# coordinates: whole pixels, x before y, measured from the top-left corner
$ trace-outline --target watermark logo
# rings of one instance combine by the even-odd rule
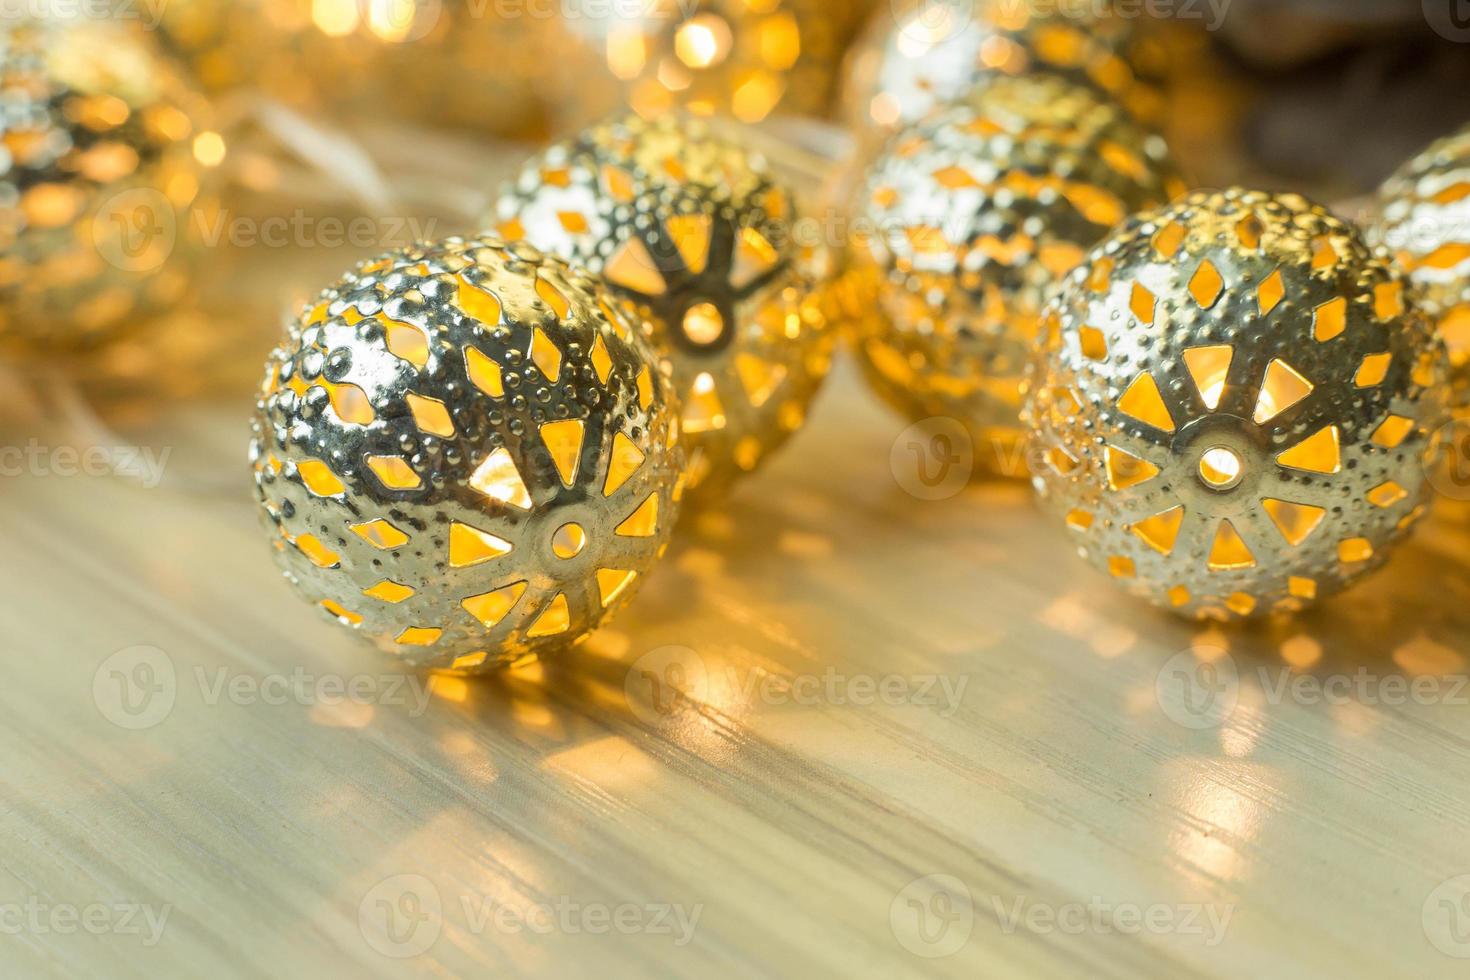
[[[928,959],[943,958],[958,952],[968,942],[974,926],[974,910],[972,896],[964,882],[954,876],[945,874],[930,874],[914,880],[897,894],[890,905],[889,922],[892,933],[901,946],[913,955]]]
[[[158,647],[139,645],[119,650],[105,659],[95,671],[93,681],[93,701],[103,717],[118,727],[131,730],[149,729],[161,722],[172,712],[177,692],[177,678],[173,660]]]
[[[156,451],[152,447],[92,445],[84,447],[68,446],[47,446],[32,438],[23,446],[0,446],[0,478],[16,478],[24,476],[67,478],[82,476],[94,478],[109,477],[122,477],[138,481],[146,489],[155,489],[162,481],[172,450],[169,446]]]
[[[162,193],[151,188],[132,188],[112,196],[102,203],[91,219],[92,243],[105,261],[121,271],[132,274],[145,274],[154,272],[161,268],[172,253],[176,243],[178,229],[174,207]]]
[[[653,726],[666,724],[691,706],[708,702],[709,672],[703,659],[695,650],[683,646],[671,645],[654,649],[642,655],[631,665],[625,678],[625,696],[631,712],[646,724]]]
[[[966,29],[974,17],[974,0],[918,0],[917,4],[910,0],[890,0],[891,14],[899,27],[898,40],[901,46],[908,48],[915,46],[927,48],[954,37]]]
[[[1434,490],[1444,497],[1455,500],[1470,500],[1470,419],[1455,419],[1440,427],[1435,433],[1434,440],[1435,451],[1424,463],[1427,478]]]
[[[1177,935],[1199,937],[1207,947],[1216,947],[1224,940],[1235,909],[1234,903],[1219,904],[1205,903],[1153,903],[1144,905],[1128,902],[1112,902],[1094,895],[1085,902],[1050,903],[1033,901],[1025,896],[1014,896],[1008,901],[999,896],[991,896],[992,908],[1003,932],[1009,936],[1021,929],[1036,935],[1065,934]]]
[[[384,879],[369,890],[359,904],[359,928],[365,940],[374,951],[391,958],[411,958],[427,952],[439,938],[443,925],[443,908],[439,891],[426,877],[416,874],[400,874]]]
[[[1162,712],[1175,723],[1190,729],[1205,729],[1218,727],[1234,712],[1239,696],[1239,676],[1234,660],[1221,648],[1199,646],[1173,655],[1158,672],[1155,681],[1156,700]]]
[[[171,903],[157,906],[148,903],[120,902],[115,903],[93,902],[84,905],[47,902],[33,895],[20,902],[0,902],[0,935],[15,936],[73,935],[84,933],[95,936],[110,935],[139,937],[139,944],[148,949],[156,946],[162,937],[173,907]]]
[[[1470,0],[1421,0],[1422,11],[1427,23],[1437,34],[1448,40],[1461,43],[1470,42]]]
[[[1470,874],[1462,874],[1444,880],[1430,892],[1422,906],[1422,921],[1424,932],[1430,943],[1440,952],[1447,956],[1459,959],[1470,959]]]
[[[974,445],[968,429],[954,418],[937,416],[920,421],[904,429],[893,443],[890,453],[890,468],[896,482],[906,492],[917,499],[928,501],[944,500],[955,496],[969,484],[975,467]]]

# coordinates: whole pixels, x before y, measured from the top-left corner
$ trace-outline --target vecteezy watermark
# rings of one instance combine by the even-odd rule
[[[18,478],[24,476],[65,478],[80,477],[125,477],[139,481],[147,489],[154,489],[161,483],[172,450],[170,446],[155,450],[150,447],[93,445],[85,447],[65,446],[47,446],[32,438],[23,446],[0,446],[0,478]]]
[[[538,935],[646,935],[666,937],[674,947],[685,947],[693,940],[703,911],[702,903],[625,902],[619,903],[586,902],[564,894],[544,901],[516,903],[502,901],[482,893],[462,892],[448,903],[430,879],[418,874],[399,874],[384,879],[368,889],[359,905],[359,928],[367,944],[378,953],[391,958],[410,958],[429,952],[442,933],[448,913],[457,915],[456,927],[474,936],[531,934]]]
[[[974,445],[968,429],[953,417],[936,416],[915,423],[903,430],[895,440],[890,451],[890,469],[898,486],[916,499],[934,501],[952,498],[968,485],[974,471],[975,459]]]
[[[59,20],[97,20],[104,19],[138,21],[148,30],[157,29],[170,0],[0,0],[0,20],[48,18]]]
[[[92,246],[104,260],[121,271],[133,274],[148,274],[159,270],[173,253],[178,237],[178,216],[174,206],[160,191],[140,186],[117,193],[100,204],[90,221]]]
[[[1470,676],[1459,674],[1421,674],[1381,673],[1361,666],[1350,672],[1305,673],[1284,665],[1263,665],[1256,667],[1254,679],[1266,704],[1274,706],[1289,703],[1305,706],[1381,705],[1386,706],[1421,705],[1470,706]],[[1218,727],[1230,718],[1238,705],[1242,678],[1234,659],[1222,649],[1200,646],[1174,655],[1161,668],[1155,678],[1156,700],[1162,712],[1175,723],[1194,730]]]
[[[1424,462],[1426,477],[1435,491],[1448,498],[1455,500],[1470,500],[1470,419],[1455,419],[1443,425],[1436,431],[1433,442],[1434,450]]]
[[[332,216],[314,216],[298,208],[290,214],[259,218],[230,214],[226,209],[207,214],[202,211],[194,211],[194,229],[204,247],[213,248],[225,243],[237,248],[323,248],[388,249],[437,238],[438,219],[409,216],[360,216],[346,220]]]
[[[314,673],[299,667],[284,673],[237,672],[227,667],[206,668],[196,665],[187,676],[203,705],[330,707],[351,704],[406,708],[410,717],[422,717],[433,696],[428,682],[415,674],[356,674]],[[169,717],[183,688],[172,658],[158,647],[139,645],[117,651],[101,662],[93,676],[93,701],[103,718],[124,729],[139,730],[154,727]]]
[[[634,715],[649,725],[660,725],[701,704],[789,706],[917,706],[935,709],[940,717],[949,718],[958,710],[969,681],[969,675],[911,674],[848,674],[830,667],[821,672],[782,676],[755,670],[741,671],[733,667],[720,671],[710,670],[703,657],[689,647],[665,645],[640,656],[625,674],[625,699]]]
[[[1426,21],[1433,30],[1442,37],[1450,41],[1463,43],[1470,42],[1470,0],[1421,0],[1422,10]]]
[[[950,956],[962,949],[969,940],[974,924],[974,907],[971,893],[963,881],[948,874],[931,874],[916,879],[908,884],[894,898],[889,907],[889,923],[893,936],[905,950],[917,956],[930,959]]]
[[[1235,909],[1234,903],[1152,903],[1111,902],[1095,895],[1084,901],[1053,903],[1036,901],[1024,895],[1005,897],[995,895],[989,899],[1002,931],[1009,936],[1021,929],[1039,935],[1058,933],[1069,935],[1117,933],[1127,935],[1177,935],[1202,937],[1205,947],[1214,947],[1224,940]]]
[[[83,933],[95,936],[112,935],[140,937],[139,942],[144,947],[154,947],[161,939],[173,906],[167,903],[157,906],[148,903],[95,901],[85,904],[47,902],[34,894],[19,902],[0,902],[0,935],[65,936]]]
[[[1444,880],[1427,895],[1421,910],[1422,924],[1426,938],[1441,953],[1457,959],[1470,959],[1470,874],[1460,874]]]

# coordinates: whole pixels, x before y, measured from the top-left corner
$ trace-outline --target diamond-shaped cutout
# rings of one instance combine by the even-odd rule
[[[488,327],[492,327],[498,324],[501,317],[502,307],[497,297],[460,276],[458,278],[455,305],[467,315]]]
[[[1255,557],[1230,520],[1222,520],[1218,528],[1209,553],[1208,568],[1212,571],[1236,570],[1255,567]]]
[[[1331,237],[1327,235],[1317,236],[1313,243],[1313,253],[1311,265],[1312,270],[1316,271],[1330,267],[1337,263],[1339,256],[1331,241]]]
[[[442,629],[430,627],[409,627],[401,632],[396,638],[397,643],[408,646],[429,646],[437,643],[443,632]]]
[[[386,579],[368,589],[362,590],[364,595],[387,603],[394,604],[404,601],[415,594],[415,589],[390,580]]]
[[[353,525],[349,528],[365,541],[374,547],[383,550],[390,550],[398,548],[407,543],[410,539],[408,535],[394,525],[383,519],[376,519],[364,523]]]
[[[953,190],[968,188],[975,188],[980,186],[969,171],[957,165],[951,165],[932,172],[932,177],[940,186]]]
[[[1129,557],[1118,555],[1109,556],[1107,563],[1108,571],[1113,577],[1123,579],[1136,577],[1136,567],[1134,561]]]
[[[1141,284],[1134,282],[1130,297],[1130,309],[1141,324],[1152,324],[1154,321],[1156,305],[1156,298],[1153,293]]]
[[[524,580],[483,594],[468,597],[461,602],[462,608],[488,629],[494,627],[509,614],[526,590],[527,584]]]
[[[455,429],[448,410],[442,401],[413,393],[408,393],[406,400],[417,427],[423,432],[449,439],[455,435]]]
[[[302,534],[294,540],[295,546],[314,564],[321,568],[332,568],[340,565],[340,556],[324,545],[318,538],[310,534]]]
[[[658,497],[656,492],[650,494],[629,517],[616,527],[615,534],[627,537],[649,537],[654,535],[657,529],[658,511]]]
[[[1338,554],[1339,560],[1345,563],[1356,563],[1365,561],[1372,557],[1374,550],[1371,543],[1366,538],[1356,537],[1340,541],[1338,547]]]
[[[333,410],[344,423],[366,426],[372,423],[376,416],[366,393],[357,385],[346,383],[341,384],[323,383],[329,394]]]
[[[297,463],[297,471],[307,489],[316,496],[325,497],[335,496],[345,492],[346,487],[326,463],[312,458]]]
[[[538,275],[535,281],[535,290],[537,294],[552,310],[558,320],[565,320],[570,311],[570,304],[566,297],[551,283]]]
[[[480,391],[492,397],[503,397],[504,391],[501,368],[495,361],[474,347],[468,346],[464,348],[467,377]]]
[[[1396,415],[1389,415],[1376,429],[1372,437],[1372,443],[1389,449],[1397,448],[1413,430],[1414,424],[1411,419]]]
[[[1166,555],[1170,554],[1176,541],[1185,513],[1183,505],[1176,506],[1130,526],[1130,530],[1152,548],[1162,554]]]
[[[590,229],[586,218],[582,213],[575,211],[563,211],[556,214],[558,222],[567,233],[575,235],[585,233]]]
[[[600,383],[606,386],[612,367],[612,362],[606,345],[600,333],[595,338],[590,356],[590,360]]]
[[[633,581],[636,577],[637,573],[633,571],[610,569],[599,569],[596,574],[601,604],[604,608],[614,603]]]
[[[645,365],[640,371],[637,378],[637,384],[640,408],[646,411],[652,403],[653,393],[653,383],[650,368]]]
[[[379,314],[377,318],[385,325],[387,349],[396,356],[421,368],[427,364],[429,351],[428,339],[423,329],[413,324],[388,318],[385,314]]]
[[[559,379],[562,361],[561,351],[539,327],[533,330],[530,354],[532,360],[541,372],[549,381],[554,383]]]
[[[1170,222],[1154,234],[1152,243],[1159,258],[1166,260],[1171,259],[1178,251],[1183,242],[1186,232],[1184,227],[1176,222]]]
[[[338,603],[329,599],[320,601],[319,605],[331,615],[349,626],[359,626],[363,620],[362,616],[346,609]]]
[[[1372,387],[1381,384],[1386,377],[1392,358],[1392,354],[1387,352],[1366,355],[1363,359],[1353,380],[1356,387]]]
[[[571,487],[575,481],[579,465],[586,424],[581,420],[574,419],[543,423],[540,430],[543,441],[547,447],[562,483],[567,487]]]
[[[629,438],[620,431],[614,434],[603,491],[604,497],[610,497],[635,473],[645,460],[645,455]]]
[[[1108,348],[1104,334],[1098,329],[1085,325],[1079,328],[1078,334],[1080,350],[1083,356],[1094,361],[1102,361],[1107,357]]]
[[[525,635],[531,638],[560,634],[569,628],[570,620],[568,603],[564,593],[558,593],[543,609]]]
[[[1260,219],[1254,214],[1249,214],[1238,222],[1235,229],[1238,241],[1246,250],[1255,250],[1259,249],[1264,227]]]
[[[1138,376],[1123,395],[1116,401],[1119,411],[1146,425],[1168,432],[1174,432],[1175,426],[1157,385],[1151,373],[1145,371]]]
[[[1285,288],[1283,279],[1279,268],[1269,275],[1258,287],[1258,307],[1261,315],[1268,315],[1285,297]]]
[[[1262,504],[1264,510],[1286,540],[1293,546],[1298,546],[1319,527],[1326,514],[1325,508],[1264,497]]]
[[[1202,346],[1188,349],[1182,353],[1186,366],[1206,407],[1212,411],[1217,408],[1224,390],[1230,364],[1233,358],[1233,346],[1227,344]]]
[[[1314,339],[1319,342],[1326,342],[1342,333],[1346,325],[1347,302],[1343,297],[1337,297],[1315,308],[1314,313]]]
[[[1262,424],[1304,399],[1313,389],[1313,385],[1295,369],[1281,358],[1271,360],[1265,372],[1252,419],[1258,424]]]
[[[1329,474],[1338,472],[1340,465],[1339,433],[1336,425],[1329,425],[1319,430],[1276,456],[1277,462],[1284,466],[1314,472]]]
[[[397,456],[368,455],[366,459],[367,465],[387,490],[413,490],[423,485],[421,479],[404,458]]]
[[[1372,489],[1367,493],[1366,498],[1373,505],[1382,508],[1390,507],[1404,499],[1408,496],[1407,491],[1393,480],[1388,480]]]
[[[1380,320],[1388,320],[1401,315],[1404,311],[1402,283],[1397,281],[1377,284],[1374,289],[1374,302],[1375,316]]]
[[[1223,280],[1213,264],[1207,259],[1200,263],[1189,283],[1189,290],[1196,303],[1204,310],[1212,307],[1224,290]]]
[[[1105,451],[1105,463],[1110,488],[1116,491],[1130,488],[1151,479],[1160,472],[1158,466],[1109,444]]]
[[[506,448],[500,447],[491,452],[471,476],[469,483],[472,489],[492,499],[523,509],[530,509],[532,501],[518,468]]]
[[[1112,258],[1104,257],[1093,263],[1087,277],[1086,284],[1089,289],[1095,293],[1105,293],[1110,286],[1112,274],[1115,268],[1115,262]]]
[[[462,522],[454,521],[450,525],[449,540],[449,563],[452,568],[472,567],[509,553],[514,547],[506,540]]]

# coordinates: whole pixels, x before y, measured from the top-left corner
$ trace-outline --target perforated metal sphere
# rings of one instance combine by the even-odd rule
[[[1081,554],[1135,594],[1188,615],[1221,618],[1293,610],[1344,587],[1384,561],[1393,544],[1425,511],[1426,462],[1443,410],[1443,349],[1425,317],[1415,308],[1402,275],[1368,249],[1356,230],[1300,196],[1238,190],[1197,194],[1132,218],[1091,252],[1046,310],[1044,350],[1031,383],[1026,412],[1035,432],[1031,453],[1035,485],[1048,509],[1064,521]]]
[[[660,352],[668,359],[683,408],[682,426],[689,455],[689,487],[706,496],[743,472],[751,471],[798,428],[829,367],[832,347],[816,288],[793,237],[794,199],[771,175],[761,158],[714,134],[700,121],[674,116],[648,122],[631,116],[591,127],[571,142],[555,145],[530,162],[506,188],[489,220],[506,239],[523,239],[601,276],[635,307]]]
[[[976,0],[972,3],[934,3],[929,0],[899,0],[880,8],[848,56],[842,98],[848,124],[861,133],[873,127],[892,129],[915,123],[939,105],[966,96],[982,79],[1047,72],[1093,88],[1114,98],[1141,119],[1156,123],[1164,108],[1158,89],[1140,77],[1137,52],[1145,43],[1136,26],[1138,19],[1113,14],[1102,4],[1079,5],[1041,5],[1003,0]]]
[[[194,150],[213,162],[224,143],[204,129],[204,104],[135,26],[129,22],[9,17],[0,22],[0,283],[0,343],[49,348],[82,346],[99,341],[174,304],[185,291],[189,276],[182,263],[190,208],[199,193],[202,171]]]
[[[1081,260],[1088,248],[1131,212],[1161,203],[1182,190],[1163,142],[1093,91],[1053,77],[1004,78],[978,91],[969,103],[950,106],[898,134],[871,168],[861,203],[860,236],[850,257],[854,277],[871,298],[871,314],[853,322],[860,361],[875,390],[897,410],[916,420],[943,415],[968,427],[977,459],[991,472],[1023,474],[1020,386],[1034,345],[1042,305],[1050,287]]]
[[[393,252],[349,272],[290,325],[285,341],[272,355],[255,417],[251,456],[259,502],[286,577],[331,617],[414,664],[479,671],[575,643],[628,600],[666,545],[677,507],[675,485],[682,467],[675,402],[644,341],[591,278],[523,244],[508,247],[495,239],[454,240]]]
[[[1396,171],[1379,189],[1380,216],[1366,228],[1370,242],[1385,245],[1414,285],[1422,308],[1434,318],[1447,347],[1451,363],[1452,403],[1457,411],[1470,410],[1470,126],[1436,142]]]

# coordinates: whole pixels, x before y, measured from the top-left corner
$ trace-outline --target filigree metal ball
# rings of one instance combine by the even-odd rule
[[[126,22],[20,18],[0,22],[0,295],[0,342],[36,347],[75,347],[97,342],[177,302],[187,286],[188,274],[179,262],[188,232],[188,210],[199,194],[203,159],[213,164],[223,152],[223,142],[203,125],[204,104],[142,35]]]
[[[1451,365],[1452,403],[1457,412],[1470,409],[1470,126],[1436,142],[1395,172],[1379,190],[1380,217],[1366,229],[1370,241],[1386,246],[1416,288],[1421,307],[1435,319],[1447,347]]]
[[[528,163],[504,192],[490,220],[505,239],[525,239],[603,277],[631,304],[669,363],[683,408],[682,426],[690,458],[688,486],[706,496],[738,474],[752,470],[798,428],[830,365],[831,345],[818,292],[792,234],[794,199],[770,174],[761,159],[728,140],[714,136],[702,122],[678,116],[649,121],[631,116],[589,128],[572,142],[555,145]]]
[[[413,663],[475,672],[572,644],[627,601],[665,547],[676,513],[675,485],[682,468],[675,401],[643,339],[592,278],[523,244],[452,239],[388,254],[346,275],[290,325],[284,344],[272,354],[256,414],[251,455],[259,501],[287,579],[331,617]]]
[[[876,391],[899,411],[916,420],[937,416],[952,418],[969,428],[977,461],[995,473],[1022,475],[1021,384],[1035,341],[1041,308],[1050,287],[1079,263],[1087,250],[1129,213],[1161,203],[1181,190],[1164,142],[1093,91],[1053,77],[1003,78],[977,92],[970,102],[946,107],[896,136],[871,169],[861,203],[859,236],[851,256],[852,275],[871,299],[871,314],[853,321],[861,364]]]
[[[1404,277],[1365,245],[1357,231],[1301,197],[1238,190],[1197,194],[1132,218],[1090,253],[1047,308],[1044,349],[1031,384],[1026,414],[1035,431],[1031,454],[1035,484],[1047,508],[1065,522],[1082,555],[1136,595],[1195,617],[1227,618],[1296,610],[1343,587],[1383,562],[1397,539],[1423,514],[1427,494],[1425,462],[1443,411],[1443,350],[1427,319],[1415,308]]]
[[[875,126],[885,130],[914,123],[943,103],[966,96],[982,79],[1047,72],[1090,86],[1115,99],[1140,118],[1156,122],[1163,109],[1158,89],[1140,77],[1135,51],[1143,43],[1136,26],[1137,19],[1109,13],[1105,5],[1023,4],[1008,0],[976,0],[972,3],[934,3],[929,0],[895,0],[890,8],[881,8],[848,56],[843,93],[845,117],[859,134]]]

